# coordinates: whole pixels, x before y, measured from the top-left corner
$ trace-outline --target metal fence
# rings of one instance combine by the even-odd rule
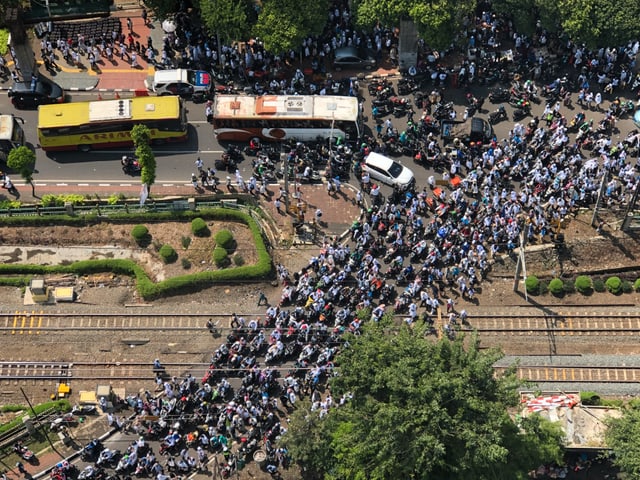
[[[115,204],[80,204],[76,205],[70,204],[63,206],[22,206],[14,208],[0,209],[0,217],[25,216],[57,216],[61,215],[80,216],[95,215],[106,217],[113,215],[127,213],[147,213],[178,212],[203,208],[214,208],[219,207],[243,210],[250,214],[256,221],[260,221],[260,217],[251,206],[235,199],[227,199],[229,200],[203,201],[192,200],[152,201],[142,205],[132,202],[127,202]]]

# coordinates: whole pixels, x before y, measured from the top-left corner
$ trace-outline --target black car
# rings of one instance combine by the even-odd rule
[[[353,47],[344,47],[336,49],[333,64],[333,69],[338,72],[344,68],[361,68],[367,70],[375,69],[376,61],[373,51],[365,48],[360,49]]]
[[[61,87],[54,82],[42,76],[38,76],[30,81],[19,82],[15,82],[8,92],[8,95],[13,105],[19,109],[36,109],[40,105],[64,102],[64,92]]]

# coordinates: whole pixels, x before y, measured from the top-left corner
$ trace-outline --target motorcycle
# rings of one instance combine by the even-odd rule
[[[493,125],[503,120],[508,120],[507,113],[504,106],[500,105],[495,111],[489,114],[489,123]]]
[[[29,462],[33,461],[35,458],[35,454],[29,449],[25,445],[24,446],[20,440],[13,445],[13,451],[23,459]]]
[[[63,429],[63,427],[73,426],[77,424],[77,420],[72,413],[67,413],[53,420],[50,426],[50,431],[59,431]]]
[[[110,466],[116,464],[120,456],[120,452],[117,450],[113,450],[108,448],[104,448],[100,453],[95,463],[97,467],[104,466]]]
[[[77,404],[72,407],[71,413],[78,416],[94,415],[98,413],[97,411],[97,407],[94,405],[79,405]]]
[[[125,174],[132,176],[134,176],[140,173],[142,168],[138,161],[135,158],[124,155],[121,160],[122,169]]]
[[[492,103],[500,103],[504,102],[509,101],[511,95],[508,89],[501,88],[493,90],[489,93],[489,101]]]
[[[81,456],[82,460],[87,461],[91,460],[97,457],[103,449],[102,442],[98,439],[94,439],[86,445],[81,452]]]

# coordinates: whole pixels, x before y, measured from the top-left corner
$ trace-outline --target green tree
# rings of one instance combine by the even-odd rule
[[[263,0],[262,9],[258,15],[258,20],[253,31],[254,35],[262,40],[266,49],[275,53],[281,53],[292,49],[296,51],[300,49],[302,40],[309,36],[319,35],[324,29],[328,16],[329,0],[317,0],[309,2],[300,2],[296,0]]]
[[[157,164],[154,153],[149,144],[150,143],[151,135],[150,130],[144,124],[138,124],[133,127],[131,131],[131,137],[136,148],[135,155],[141,167],[141,183],[147,186],[147,192],[150,192],[151,186],[155,183]]]
[[[199,0],[201,19],[211,32],[219,34],[223,43],[229,43],[234,40],[242,40],[246,38],[250,29],[248,11],[248,6],[246,1],[228,0]]]
[[[607,446],[613,450],[613,463],[632,478],[640,478],[640,409],[636,408],[626,410],[621,418],[611,419],[607,421],[608,428],[605,433],[605,439]]]
[[[354,4],[355,17],[356,25],[361,28],[370,28],[377,24],[392,26],[398,25],[400,20],[407,17],[414,21],[422,38],[433,48],[440,49],[448,47],[454,40],[461,30],[464,18],[472,15],[476,3],[472,0],[434,0],[426,3],[421,0],[356,0]]]
[[[145,6],[152,11],[155,16],[162,21],[163,20],[172,14],[178,11],[180,2],[177,0],[145,0],[144,3]]]
[[[31,185],[32,191],[32,195],[36,198],[35,189],[35,185],[33,181],[33,175],[35,166],[36,156],[32,150],[26,146],[21,146],[11,150],[8,155],[7,160],[7,166],[11,169],[19,174],[27,183]]]
[[[291,424],[285,439],[293,458],[307,471],[320,472],[327,479],[339,478],[379,480],[393,478],[434,479],[525,479],[528,471],[545,461],[558,460],[561,454],[560,430],[538,418],[524,419],[517,425],[508,415],[507,408],[517,404],[517,383],[513,371],[500,378],[495,377],[492,365],[502,355],[496,351],[480,352],[478,338],[434,341],[427,338],[424,325],[389,332],[384,321],[376,325],[368,325],[361,336],[349,338],[350,347],[338,355],[339,374],[331,383],[334,399],[348,392],[353,397],[344,406],[331,410],[323,422],[310,420],[311,413],[305,408],[298,409],[291,417]],[[330,449],[325,455],[319,454],[322,447]]]

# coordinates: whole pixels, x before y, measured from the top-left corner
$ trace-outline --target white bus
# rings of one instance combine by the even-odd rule
[[[265,141],[277,141],[289,139],[304,141],[311,141],[319,138],[340,138],[344,140],[355,140],[362,136],[363,121],[357,97],[344,96],[304,95],[270,95],[256,96],[234,95],[217,95],[215,99],[213,121],[215,135],[219,141],[247,141],[255,137]]]

